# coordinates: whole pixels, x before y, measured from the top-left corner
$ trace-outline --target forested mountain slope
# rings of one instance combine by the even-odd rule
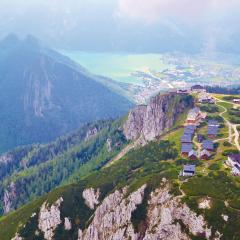
[[[5,154],[0,157],[0,197],[1,201],[0,208],[1,213],[6,213],[18,207],[37,196],[40,196],[58,186],[75,178],[80,178],[99,168],[104,165],[124,147],[126,140],[121,130],[121,120],[116,121],[102,121],[95,124],[88,124],[77,131],[48,144],[40,145],[32,145],[18,148]]]
[[[76,129],[86,123],[93,121],[118,117],[127,112],[132,105],[127,99],[106,87],[89,74],[80,66],[58,53],[44,46],[34,38],[30,36],[23,40],[16,37],[17,36],[10,35],[0,42],[0,116],[0,152],[8,150],[21,145],[46,142],[50,141],[68,132]]]

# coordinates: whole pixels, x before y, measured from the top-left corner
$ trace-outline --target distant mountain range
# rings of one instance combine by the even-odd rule
[[[20,39],[14,35],[10,35],[0,42],[0,123],[0,152],[8,150],[17,146],[25,144],[46,142],[75,129],[86,123],[101,119],[115,118],[127,112],[132,105],[132,103],[115,91],[101,83],[101,81],[90,74],[83,68],[57,52],[46,47],[31,35],[24,39]],[[108,81],[108,86],[112,84]]]

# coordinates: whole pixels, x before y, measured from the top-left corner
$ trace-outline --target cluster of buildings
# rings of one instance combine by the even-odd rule
[[[200,94],[199,92],[198,98],[198,102],[204,104],[215,104],[215,100],[209,93],[205,92],[201,92]]]
[[[204,135],[198,134],[197,137],[197,141],[202,144],[201,145],[201,149],[196,150],[194,149],[193,140],[195,134],[197,129],[197,127],[204,117],[199,108],[196,107],[190,110],[186,121],[186,125],[184,129],[184,132],[181,138],[181,152],[182,156],[187,158],[191,160],[198,160],[196,159],[206,160],[210,159],[210,158],[212,154],[215,150],[213,140],[217,135],[219,130],[219,124],[217,120],[209,120],[208,123],[208,139],[205,139]],[[179,175],[186,176],[193,176],[195,173],[195,165],[184,165],[182,171]]]
[[[201,145],[198,150],[194,149],[193,139],[196,132],[197,128],[201,122],[206,116],[202,113],[197,106],[189,111],[186,122],[186,125],[184,129],[184,132],[181,138],[181,152],[182,156],[191,160],[201,159],[202,160],[208,160],[211,156],[215,149],[213,140],[218,136],[220,124],[216,119],[208,121],[207,130],[207,137],[199,134],[197,136],[197,140]],[[198,102],[205,104],[215,104],[215,100],[211,96],[211,95],[207,93],[205,88],[199,85],[196,85],[191,88],[191,92],[198,94]],[[231,169],[233,176],[240,176],[240,154],[232,154],[228,156],[226,163]],[[196,165],[192,164],[184,165],[182,170],[180,173],[181,176],[190,177],[196,174]],[[186,90],[179,90],[178,93],[183,94],[188,94],[190,91]],[[240,99],[233,99],[233,103],[240,104]]]

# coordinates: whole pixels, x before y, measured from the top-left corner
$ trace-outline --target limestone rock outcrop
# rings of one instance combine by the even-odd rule
[[[169,188],[167,184],[163,189],[160,188],[151,193],[151,197],[148,203],[149,204],[147,221],[148,223],[148,227],[145,235],[144,240],[160,239],[169,240],[190,239],[188,235],[184,232],[180,224],[180,221],[190,233],[196,236],[200,235],[206,237],[204,238],[209,239],[211,235],[211,228],[207,227],[207,223],[201,215],[197,216],[197,214],[190,209],[186,204],[182,203],[180,199],[169,194]]]
[[[67,216],[63,216],[60,212],[60,206],[63,201],[61,197],[50,207],[45,201],[40,210],[39,217],[38,230],[42,232],[46,240],[53,240],[55,230],[62,222],[60,216],[62,217],[64,230],[74,230],[78,235],[77,240],[103,240],[107,239],[112,240],[156,240],[160,239],[169,240],[191,240],[191,236],[200,237],[206,239],[219,239],[222,235],[219,231],[214,232],[202,215],[198,215],[192,210],[182,201],[181,196],[175,196],[170,193],[171,189],[170,183],[164,178],[159,188],[149,192],[146,184],[131,193],[127,187],[117,190],[105,197],[105,199],[96,206],[94,200],[100,201],[96,198],[96,194],[100,190],[86,189],[84,196],[93,199],[88,203],[95,211],[90,218],[86,229],[81,229],[73,224]],[[143,206],[146,211],[141,219],[141,225],[136,225],[133,220],[133,211],[141,209],[141,212]],[[17,233],[13,240],[23,240]]]
[[[125,137],[129,140],[133,140],[140,139],[142,144],[155,139],[155,138],[163,133],[173,127],[179,116],[194,105],[194,102],[191,96],[185,95],[180,95],[173,93],[168,93],[170,94],[159,95],[151,99],[147,105],[142,105],[138,106],[129,113],[128,118],[124,125],[124,133]]]
[[[78,240],[85,240],[89,239],[93,240],[108,239],[118,240],[119,239],[138,239],[138,234],[134,232],[134,230],[131,221],[131,216],[132,212],[136,209],[137,205],[141,204],[144,196],[144,191],[147,185],[144,185],[136,191],[132,193],[126,198],[125,197],[127,191],[127,187],[121,190],[118,190],[111,194],[103,200],[102,204],[97,208],[95,212],[94,217],[89,227],[83,232],[79,230]]]
[[[8,188],[4,191],[3,202],[3,206],[4,212],[5,214],[9,213],[12,209],[12,204],[16,198],[17,196],[17,192],[15,184],[12,182]]]
[[[99,189],[96,190],[96,192],[93,188],[89,188],[84,190],[82,195],[85,200],[85,204],[91,209],[94,209],[96,204],[97,206],[99,202],[100,201],[98,201],[100,193]]]
[[[61,224],[60,209],[59,209],[61,204],[63,201],[62,197],[61,199],[60,197],[54,204],[49,207],[46,202],[43,204],[40,210],[39,216],[39,220],[38,227],[43,233],[46,240],[52,240],[54,236],[54,232],[58,225]]]

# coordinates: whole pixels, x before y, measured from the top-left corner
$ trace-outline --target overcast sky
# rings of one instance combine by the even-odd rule
[[[141,50],[146,48],[147,43],[154,45],[159,41],[163,45],[169,43],[174,45],[173,50],[186,44],[191,40],[193,45],[193,41],[197,41],[201,39],[197,45],[201,45],[213,50],[218,45],[224,44],[225,49],[229,46],[233,47],[234,41],[239,40],[240,0],[0,0],[0,37],[12,32],[20,34],[32,34],[53,45],[55,44],[59,47],[99,50],[104,50],[113,48],[131,50],[131,47]],[[152,38],[156,38],[155,42]]]

